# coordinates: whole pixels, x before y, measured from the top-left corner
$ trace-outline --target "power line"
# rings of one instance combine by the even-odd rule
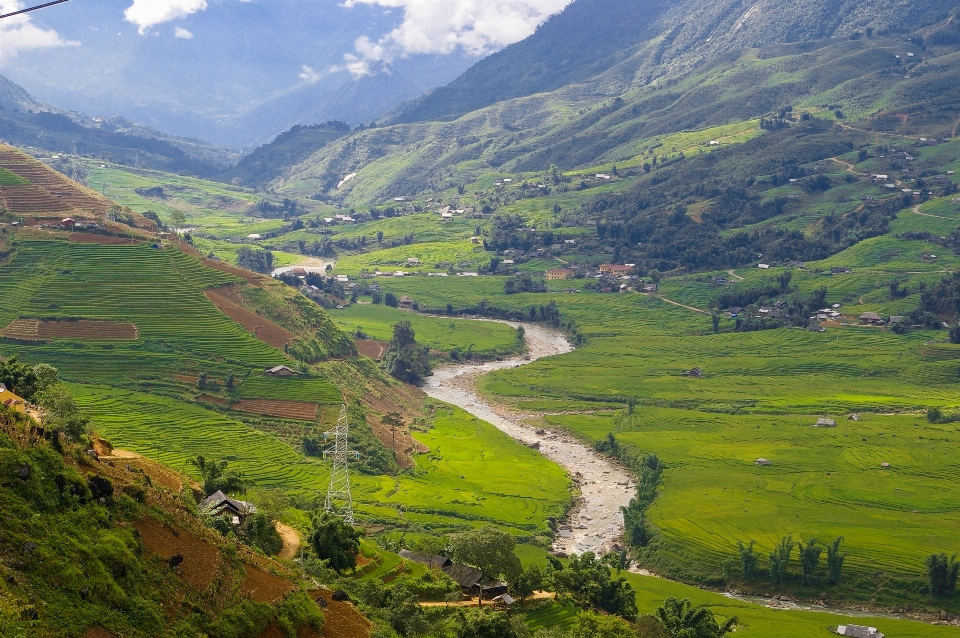
[[[68,0],[55,0],[50,2],[29,8],[20,10],[2,15],[0,15],[0,19],[3,19],[23,14],[70,1]]]

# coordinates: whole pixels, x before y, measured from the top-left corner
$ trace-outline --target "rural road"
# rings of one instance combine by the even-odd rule
[[[299,533],[294,529],[280,522],[275,522],[275,528],[283,542],[282,548],[277,557],[286,560],[290,560],[294,558],[301,544],[301,539]]]
[[[580,554],[587,551],[603,554],[619,542],[623,532],[623,517],[620,508],[627,505],[635,493],[635,480],[626,470],[566,433],[549,430],[540,433],[523,423],[524,416],[509,412],[501,407],[492,405],[479,396],[476,390],[476,380],[483,374],[496,370],[519,367],[541,358],[570,352],[572,348],[562,333],[538,325],[501,321],[510,326],[524,325],[530,360],[518,358],[475,365],[465,364],[438,368],[423,388],[428,396],[457,406],[493,425],[516,440],[529,445],[539,441],[541,454],[564,468],[573,481],[578,482],[581,495],[564,524],[559,529],[553,547],[553,551]]]

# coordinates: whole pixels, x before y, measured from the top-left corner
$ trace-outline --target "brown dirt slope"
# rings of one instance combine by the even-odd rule
[[[184,558],[183,562],[177,569],[185,581],[197,590],[202,591],[207,589],[220,569],[222,562],[219,550],[190,532],[167,526],[149,516],[133,525],[142,536],[146,549],[166,560],[178,554],[182,554]]]
[[[389,347],[389,343],[381,341],[371,340],[357,340],[356,343],[358,351],[362,355],[378,361],[382,360]]]
[[[206,289],[205,294],[223,313],[241,325],[249,331],[255,334],[258,339],[274,347],[281,349],[295,340],[296,336],[291,332],[264,318],[252,311],[242,306],[232,299],[230,293],[218,288]]]
[[[324,630],[322,634],[323,638],[369,638],[371,629],[370,623],[350,602],[339,602],[332,599],[333,592],[325,589],[309,591],[311,598],[318,601],[322,599],[327,605],[322,605],[325,618]]]
[[[249,595],[254,601],[271,603],[277,601],[294,589],[293,584],[289,581],[261,571],[248,565],[244,565],[247,575],[243,585],[243,591]]]

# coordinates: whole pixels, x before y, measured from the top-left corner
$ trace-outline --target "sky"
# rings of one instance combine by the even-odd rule
[[[176,134],[212,138],[203,133],[229,126],[229,120],[264,116],[272,119],[264,134],[273,134],[307,118],[330,116],[350,121],[350,106],[338,98],[351,82],[365,81],[364,91],[378,93],[375,104],[352,120],[355,124],[378,115],[369,109],[386,108],[453,79],[477,60],[533,33],[537,26],[571,0],[71,0],[66,3],[0,22],[0,72],[46,103],[92,115],[123,116]],[[242,133],[222,133],[220,142],[240,145],[260,140],[255,122],[245,121]],[[3,13],[41,3],[45,0],[0,0]],[[342,101],[324,108],[316,106],[337,99]]]

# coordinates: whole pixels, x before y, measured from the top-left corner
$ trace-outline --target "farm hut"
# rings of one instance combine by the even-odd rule
[[[829,418],[819,418],[814,426],[815,427],[836,427],[836,420]]]
[[[419,258],[413,257],[411,257],[406,259],[407,266],[408,265],[414,265],[416,266],[421,265],[421,260],[420,262]]]
[[[12,410],[22,413],[26,413],[26,401],[9,390],[2,384],[0,384],[0,404]]]
[[[644,284],[643,289],[642,289],[644,293],[650,294],[654,293],[658,291],[658,284],[654,283]]]
[[[849,636],[855,638],[884,638],[884,634],[879,632],[875,627],[870,627],[855,625],[839,625],[837,628],[836,633],[843,636]]]
[[[60,226],[66,230],[73,230],[76,226],[76,221],[72,218],[67,217],[60,222]]]
[[[246,517],[257,512],[257,508],[251,503],[230,498],[221,491],[217,491],[206,498],[198,505],[201,511],[209,511],[213,516],[225,518],[229,518],[232,524],[236,526],[240,525],[245,521]]]
[[[289,377],[296,376],[297,373],[292,369],[284,365],[280,365],[265,370],[265,375],[273,377]]]
[[[881,464],[881,468],[884,469],[889,469],[890,465],[888,462],[882,462]]]
[[[413,299],[408,296],[404,295],[398,299],[398,307],[402,309],[412,309],[415,303]]]
[[[452,564],[441,568],[442,571],[453,580],[459,584],[465,593],[470,593],[476,590],[481,581],[483,576],[482,571],[476,568],[465,565]]]
[[[692,378],[703,378],[704,375],[702,369],[695,367],[691,369],[686,371],[685,372],[685,376]]]
[[[516,601],[513,597],[508,594],[502,594],[493,598],[491,602],[493,603],[495,609],[508,609]]]
[[[894,315],[895,316],[890,316],[888,322],[891,325],[895,325],[903,322],[905,318],[904,316]]]
[[[762,458],[762,457],[755,460],[755,464],[757,465],[764,466],[768,466],[772,465],[771,461],[765,458]]]
[[[860,320],[868,324],[873,325],[881,323],[883,321],[879,314],[872,312],[865,312],[860,316]]]

